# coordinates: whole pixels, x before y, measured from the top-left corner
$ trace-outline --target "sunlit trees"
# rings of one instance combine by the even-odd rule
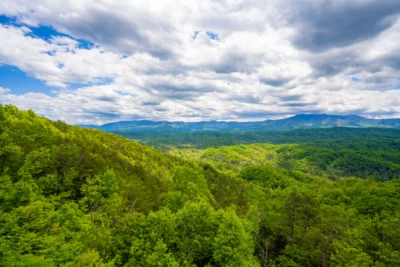
[[[326,266],[400,266],[400,227],[400,180],[395,178],[399,155],[396,141],[381,141],[385,151],[380,150],[374,143],[354,143],[351,149],[346,143],[316,146],[312,144],[273,145],[269,144],[218,148],[212,148],[206,153],[192,150],[193,160],[187,161],[139,144],[116,135],[70,126],[62,122],[53,122],[36,115],[31,111],[23,112],[12,106],[0,106],[0,266]],[[347,177],[358,174],[364,178]],[[377,152],[367,152],[372,146]],[[180,156],[190,152],[180,151]]]

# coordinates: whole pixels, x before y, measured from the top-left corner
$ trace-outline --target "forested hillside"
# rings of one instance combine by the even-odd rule
[[[131,139],[138,140],[143,143],[150,145],[162,150],[167,151],[176,148],[202,148],[228,146],[242,144],[267,143],[278,144],[311,143],[317,144],[323,147],[336,146],[338,145],[350,147],[366,144],[375,148],[381,149],[380,145],[390,149],[393,142],[400,143],[400,130],[396,129],[368,128],[357,128],[335,127],[336,128],[316,129],[302,129],[282,131],[266,131],[238,132],[234,133],[230,132],[163,132],[159,133],[122,131],[113,131],[117,134]]]
[[[183,150],[172,150],[168,154],[113,134],[70,126],[60,121],[54,122],[36,115],[31,111],[19,111],[15,106],[0,106],[0,266],[400,266],[400,184],[398,168],[398,143],[393,137],[379,138],[383,143],[361,142],[353,147],[343,143],[330,146],[303,144],[277,145],[269,144]],[[348,165],[350,161],[361,172],[339,167]]]
[[[332,180],[340,179],[344,177],[355,177],[368,178],[379,181],[384,181],[400,177],[400,141],[392,140],[376,140],[372,138],[370,141],[365,140],[361,141],[328,141],[287,144],[256,144],[215,147],[211,147],[203,149],[195,149],[191,148],[183,149],[172,149],[168,153],[188,160],[193,160],[202,162],[217,166],[218,168],[227,172],[234,173],[246,167],[257,165],[268,165],[273,167],[299,171],[321,177],[326,177]]]

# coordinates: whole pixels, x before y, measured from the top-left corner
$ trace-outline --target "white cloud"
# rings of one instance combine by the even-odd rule
[[[4,88],[0,86],[0,95],[4,95],[9,93],[11,90],[7,88]]]
[[[141,118],[159,120],[199,120],[206,119],[255,120],[280,117],[300,113],[355,113],[372,117],[400,116],[399,104],[400,90],[394,90],[399,84],[400,57],[396,53],[400,48],[397,41],[400,33],[396,1],[390,1],[380,7],[377,1],[356,1],[347,8],[345,2],[329,5],[329,14],[323,17],[324,4],[309,3],[310,10],[296,1],[193,1],[148,1],[74,0],[58,2],[48,0],[0,1],[0,12],[15,17],[22,26],[0,26],[0,63],[15,66],[34,78],[44,81],[47,85],[60,88],[52,95],[36,94],[14,95],[0,90],[1,101],[15,104],[23,108],[31,108],[54,119],[63,119],[71,123],[102,123],[116,120]],[[46,25],[73,37],[54,36],[47,41],[33,36],[28,27]],[[336,19],[358,7],[366,13],[333,25]],[[358,24],[357,18],[362,20],[375,8],[381,12],[369,20],[371,31]],[[88,49],[82,48],[77,39],[84,39],[96,44]],[[77,90],[68,89],[70,83],[85,84]],[[355,31],[354,35],[347,35],[343,25]],[[321,33],[328,34],[316,39]]]

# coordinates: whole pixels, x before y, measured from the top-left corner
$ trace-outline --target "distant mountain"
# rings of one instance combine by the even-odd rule
[[[123,121],[105,124],[100,126],[92,125],[80,125],[81,127],[94,128],[109,132],[175,132],[219,131],[236,132],[267,130],[288,130],[295,129],[318,128],[343,127],[357,127],[362,128],[367,127],[400,128],[400,119],[370,119],[355,115],[345,115],[307,114],[301,114],[291,117],[278,120],[269,120],[253,122],[238,122],[216,121],[186,122],[153,121],[143,120]]]

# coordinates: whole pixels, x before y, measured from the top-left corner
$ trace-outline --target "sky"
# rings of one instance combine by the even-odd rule
[[[371,118],[400,118],[400,1],[396,0],[204,0],[133,1],[127,0],[1,0],[0,8],[0,104],[14,104],[21,109],[31,109],[43,116],[73,124],[101,124],[114,121],[139,119],[181,121],[221,120],[252,121],[282,118],[302,113],[355,114]]]

